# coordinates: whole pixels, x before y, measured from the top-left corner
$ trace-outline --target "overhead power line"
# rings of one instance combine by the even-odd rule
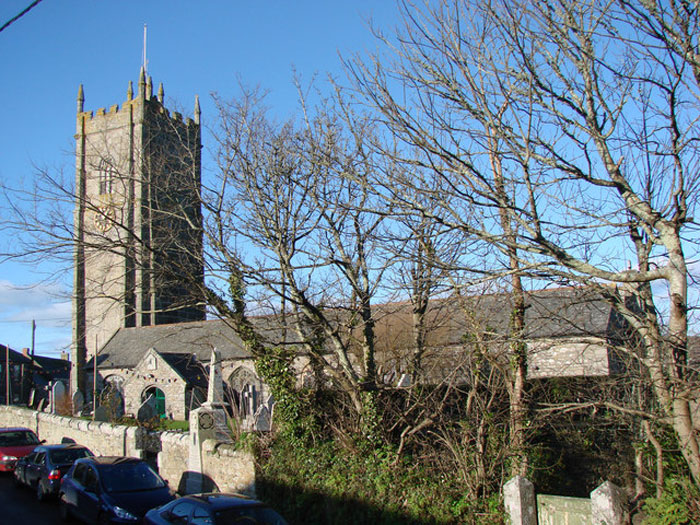
[[[35,0],[26,8],[17,15],[8,21],[0,27],[0,33],[13,23],[19,19],[27,13],[33,8],[43,0]]]

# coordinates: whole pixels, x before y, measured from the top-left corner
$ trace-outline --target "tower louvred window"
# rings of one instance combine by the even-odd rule
[[[99,174],[99,195],[111,194],[113,190],[114,176],[114,168],[111,162],[106,159],[101,159],[98,172]]]

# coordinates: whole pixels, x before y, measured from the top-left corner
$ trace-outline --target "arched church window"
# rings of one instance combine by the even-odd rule
[[[232,406],[234,410],[234,414],[241,418],[253,416],[259,407],[263,402],[263,385],[261,380],[250,370],[244,367],[239,367],[230,374],[227,382]]]
[[[154,411],[159,418],[165,417],[166,411],[166,406],[165,395],[163,391],[155,386],[152,386],[145,389],[142,394],[141,399],[142,403],[147,402],[151,403]]]

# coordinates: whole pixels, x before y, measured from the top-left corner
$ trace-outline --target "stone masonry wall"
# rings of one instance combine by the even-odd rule
[[[97,455],[123,455],[135,457],[144,457],[146,453],[157,454],[157,463],[161,476],[167,480],[172,488],[179,491],[185,487],[183,481],[188,472],[189,434],[181,432],[147,432],[139,428],[54,415],[14,406],[0,406],[0,427],[17,426],[27,427],[35,431],[39,437],[49,443],[59,443],[63,437],[68,437],[89,448]],[[223,492],[237,492],[255,495],[255,478],[254,461],[252,455],[246,452],[235,450],[229,445],[223,445],[207,440],[203,444],[203,473]]]
[[[187,420],[187,413],[185,402],[186,381],[174,370],[155,352],[149,351],[127,377],[124,384],[125,413],[130,414],[137,414],[141,402],[143,393],[151,386],[160,389],[165,396],[165,414],[177,420]]]
[[[588,341],[576,340],[541,340],[528,343],[528,379],[558,377],[587,376],[607,376],[610,372],[609,352],[605,341],[594,339]]]

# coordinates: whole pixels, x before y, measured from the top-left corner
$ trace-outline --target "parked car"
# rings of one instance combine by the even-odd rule
[[[31,453],[36,446],[40,445],[40,441],[34,432],[28,428],[20,427],[12,427],[8,428],[0,428],[0,471],[9,472],[13,471],[19,458],[23,457]]]
[[[17,485],[24,485],[36,489],[37,499],[41,501],[48,497],[56,497],[59,491],[61,478],[67,473],[75,460],[85,457],[93,456],[92,452],[86,447],[75,444],[56,444],[52,445],[41,445],[36,447],[33,452],[18,460],[14,474]]]
[[[191,495],[180,498],[147,513],[143,521],[144,525],[191,524],[224,525],[286,525],[287,523],[277,512],[259,501],[234,494],[212,493]]]
[[[139,522],[148,510],[173,500],[175,496],[163,479],[142,459],[117,456],[95,456],[78,459],[61,481],[59,492],[59,505],[62,518],[76,517],[90,524],[129,523]]]

